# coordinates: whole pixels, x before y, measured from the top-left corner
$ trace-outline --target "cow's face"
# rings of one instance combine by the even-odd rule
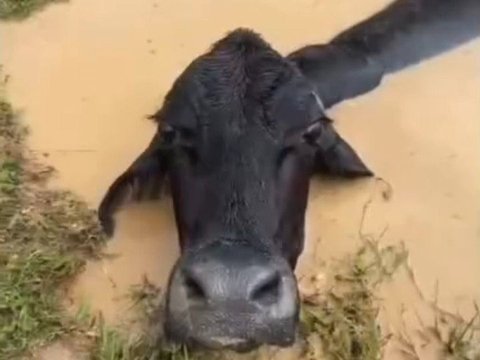
[[[167,295],[166,330],[171,337],[179,341],[214,348],[230,347],[239,350],[246,350],[263,343],[289,345],[294,341],[299,308],[297,287],[293,271],[303,247],[304,219],[307,201],[310,175],[314,169],[349,176],[363,176],[371,174],[354,152],[335,132],[311,86],[295,67],[254,34],[246,31],[236,31],[217,43],[210,52],[194,61],[179,78],[168,95],[162,109],[154,116],[159,122],[159,130],[150,146],[124,174],[111,187],[101,206],[100,216],[107,229],[111,227],[111,215],[127,187],[140,195],[153,185],[159,185],[165,175],[170,181],[182,254],[171,274]]]

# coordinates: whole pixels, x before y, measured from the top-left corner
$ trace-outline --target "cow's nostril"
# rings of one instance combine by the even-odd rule
[[[264,305],[270,305],[276,303],[280,294],[281,283],[281,279],[279,273],[273,273],[272,275],[257,284],[253,289],[250,296],[250,300],[254,302],[260,303]]]
[[[184,285],[186,289],[187,295],[190,300],[204,301],[206,300],[206,296],[205,292],[200,283],[191,277],[187,276],[185,278]]]

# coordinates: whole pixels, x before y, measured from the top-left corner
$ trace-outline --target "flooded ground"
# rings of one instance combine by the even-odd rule
[[[157,109],[173,81],[192,59],[207,49],[210,44],[238,26],[250,27],[261,33],[275,48],[285,53],[305,44],[322,42],[385,5],[385,0],[309,0],[289,1],[269,0],[225,1],[147,0],[140,2],[124,0],[73,0],[69,3],[52,6],[26,22],[0,25],[0,61],[9,77],[9,95],[12,102],[21,109],[31,129],[30,147],[58,170],[56,185],[70,189],[84,197],[92,206],[96,206],[111,181],[126,168],[150,140],[154,127],[145,117]],[[410,273],[405,271],[382,289],[382,325],[394,332],[405,326],[408,333],[426,343],[421,359],[443,359],[435,350],[435,339],[416,335],[422,322],[428,326],[433,322],[432,301],[447,312],[467,319],[473,315],[475,301],[480,302],[480,135],[480,45],[478,41],[386,79],[376,91],[332,109],[329,114],[337,121],[337,127],[383,181],[340,182],[313,180],[307,220],[307,248],[298,269],[299,277],[319,271],[332,261],[352,251],[360,244],[359,229],[365,203],[369,203],[362,232],[377,234],[388,228],[380,242],[387,244],[404,243],[409,252]],[[75,305],[86,301],[113,323],[124,318],[127,304],[125,297],[130,285],[139,283],[144,275],[159,285],[164,284],[178,251],[170,201],[157,204],[142,204],[120,212],[118,231],[106,250],[117,255],[113,260],[90,264],[70,292]],[[392,341],[386,359],[406,359]],[[387,200],[381,195],[389,188],[392,196]]]

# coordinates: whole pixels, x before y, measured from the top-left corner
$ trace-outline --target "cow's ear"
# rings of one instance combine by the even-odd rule
[[[318,173],[322,173],[334,176],[349,178],[366,177],[373,176],[373,172],[369,169],[353,149],[333,128],[331,120],[324,118],[314,125],[310,127],[308,131],[305,135],[309,141],[313,143],[316,148],[314,163],[314,171]]]
[[[109,237],[113,234],[115,225],[114,220],[114,215],[124,202],[131,199],[137,201],[145,199],[154,199],[160,195],[164,183],[168,168],[168,149],[167,142],[169,134],[168,131],[157,132],[149,145],[143,153],[111,184],[101,202],[98,211],[98,216],[103,229]]]

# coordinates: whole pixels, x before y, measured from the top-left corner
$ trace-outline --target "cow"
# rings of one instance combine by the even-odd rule
[[[157,130],[146,150],[110,186],[99,207],[99,219],[108,236],[114,232],[114,214],[128,197],[138,200],[156,198],[168,185],[173,201],[181,254],[171,273],[166,294],[165,329],[170,339],[189,345],[215,349],[228,348],[244,352],[263,344],[289,346],[294,342],[299,319],[299,296],[294,271],[304,244],[304,228],[310,177],[317,173],[352,179],[371,177],[373,173],[357,153],[335,130],[325,110],[341,101],[367,92],[379,86],[384,76],[463,44],[480,35],[480,0],[397,0],[376,14],[338,35],[326,44],[306,46],[285,57],[274,50],[260,35],[249,29],[234,30],[218,41],[204,54],[195,59],[175,81],[162,106],[152,117],[157,125]]]

